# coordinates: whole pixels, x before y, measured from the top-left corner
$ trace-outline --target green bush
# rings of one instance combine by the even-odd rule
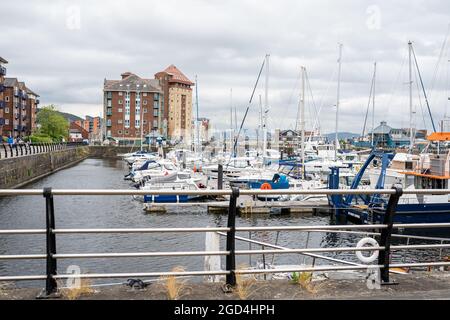
[[[45,134],[41,134],[37,133],[30,136],[29,137],[29,141],[33,143],[49,143],[53,142],[53,139],[49,136]]]

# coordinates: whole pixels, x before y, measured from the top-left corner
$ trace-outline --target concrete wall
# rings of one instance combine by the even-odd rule
[[[61,169],[75,164],[89,156],[89,147],[79,147],[70,149],[54,151],[40,154],[23,156],[14,158],[0,159],[0,189],[17,188]]]
[[[132,146],[89,146],[90,156],[90,157],[95,158],[119,158],[119,156],[117,155],[138,151],[140,147]],[[157,148],[154,148],[150,151],[157,152]],[[166,153],[170,150],[165,148],[164,151]]]

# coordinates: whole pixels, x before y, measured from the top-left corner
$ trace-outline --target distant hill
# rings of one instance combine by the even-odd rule
[[[68,113],[57,111],[57,112],[70,122],[78,121],[85,120],[80,117],[69,113]],[[38,113],[40,110],[40,108],[38,108]]]
[[[348,132],[339,132],[338,135],[338,139],[341,140],[345,140],[353,138],[361,136],[359,135],[361,134],[357,134]],[[329,141],[334,141],[335,137],[335,133],[328,133],[330,134],[325,134],[325,136],[328,140]]]

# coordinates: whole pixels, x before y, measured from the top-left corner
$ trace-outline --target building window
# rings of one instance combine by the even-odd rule
[[[128,135],[129,133],[129,131],[127,130],[125,130],[125,134]]]
[[[111,130],[107,130],[107,136],[110,137],[111,137]]]
[[[147,124],[147,120],[144,119],[143,122],[143,124]]]
[[[123,100],[119,99],[118,102],[118,104],[121,104],[119,105],[123,104]]]
[[[158,127],[158,122],[155,118],[155,120],[153,120],[153,127],[156,128]]]
[[[5,125],[9,125],[9,119],[5,119]]]
[[[140,127],[140,121],[141,120],[137,119],[135,121],[135,127],[138,128]]]
[[[118,108],[118,112],[121,113],[123,112],[123,109],[122,108]]]
[[[129,128],[130,126],[130,120],[129,119],[125,119],[125,127]]]
[[[143,105],[147,105],[147,100],[143,100]]]
[[[107,106],[110,107],[112,106],[112,101],[111,100],[107,100]]]
[[[5,107],[4,111],[6,112],[4,113],[9,113],[9,108],[7,107]]]
[[[146,98],[147,94],[146,91],[145,93],[144,91],[143,96],[145,96]]]
[[[148,112],[147,108],[144,108],[143,111],[143,113],[147,113]]]
[[[154,109],[158,109],[159,107],[158,101],[155,101],[154,104]]]
[[[123,120],[122,119],[118,119],[118,124],[122,124],[123,122]]]
[[[119,96],[123,96],[123,92],[118,92],[118,94]]]
[[[154,94],[153,98],[154,96],[154,101],[160,100],[159,99],[159,93],[154,93]]]
[[[9,102],[10,100],[9,101],[9,96],[5,96],[5,102]]]
[[[126,108],[125,110],[125,114],[128,115],[130,115],[130,108]]]
[[[122,130],[118,130],[117,132],[120,136],[122,134]]]
[[[153,114],[156,118],[158,115],[158,109],[154,109],[154,114]]]

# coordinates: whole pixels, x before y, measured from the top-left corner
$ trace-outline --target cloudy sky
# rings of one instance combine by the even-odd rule
[[[232,102],[240,120],[244,114],[260,67],[266,53],[270,53],[269,102],[270,107],[268,123],[270,128],[294,128],[297,114],[301,84],[299,80],[300,66],[306,66],[311,90],[306,97],[307,127],[312,127],[318,115],[322,132],[333,132],[335,127],[338,43],[343,45],[340,120],[339,131],[361,132],[367,107],[374,64],[377,60],[375,123],[385,120],[394,127],[409,127],[408,54],[407,41],[412,40],[435,121],[442,120],[448,108],[450,52],[446,39],[450,21],[448,0],[427,0],[365,1],[361,0],[321,1],[196,0],[106,1],[2,1],[2,12],[0,40],[0,55],[8,61],[8,77],[18,77],[41,96],[41,105],[56,104],[60,110],[80,115],[100,115],[102,111],[102,88],[104,78],[117,80],[122,72],[129,71],[148,78],[173,63],[191,79],[198,75],[200,116],[209,117],[217,129],[229,127],[230,89],[234,89]],[[423,96],[418,90],[414,72],[414,118],[418,128],[431,127]],[[263,75],[250,110],[246,128],[253,130],[258,123],[259,95],[264,96],[264,79]]]

